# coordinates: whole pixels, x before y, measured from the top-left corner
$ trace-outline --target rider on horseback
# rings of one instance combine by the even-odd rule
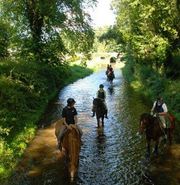
[[[157,113],[160,120],[162,124],[163,129],[164,128],[168,128],[167,127],[166,119],[168,110],[166,104],[164,102],[162,97],[158,97],[156,101],[155,101],[151,110],[152,115],[153,113]]]
[[[99,86],[99,90],[97,92],[97,98],[99,98],[103,101],[105,112],[105,118],[109,119],[108,118],[107,113],[108,113],[107,106],[105,101],[106,97],[106,93],[104,89],[103,90],[104,86],[105,85],[101,84]],[[94,106],[92,110],[93,114],[92,117],[96,116],[95,115],[95,113]]]
[[[112,76],[112,78],[115,78],[114,71],[112,67],[110,66],[108,74],[108,76]]]
[[[80,134],[81,137],[82,135],[82,130],[78,127],[77,123],[78,121],[77,116],[77,112],[75,107],[74,106],[76,102],[75,101],[73,98],[69,98],[67,101],[67,106],[64,107],[62,112],[62,116],[64,125],[62,127],[58,136],[58,146],[61,151],[62,149],[61,145],[63,137],[65,133],[68,129],[72,129],[72,127],[76,126],[76,127]]]

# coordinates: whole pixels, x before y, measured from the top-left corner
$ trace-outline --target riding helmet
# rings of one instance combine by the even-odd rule
[[[73,98],[72,98],[68,98],[67,102],[69,106],[70,105],[76,102],[75,101]]]
[[[100,83],[99,88],[104,88],[104,86],[105,85],[101,84]]]

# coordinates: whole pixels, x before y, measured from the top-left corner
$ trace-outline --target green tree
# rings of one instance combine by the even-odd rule
[[[84,11],[85,7],[90,2],[96,2],[93,0],[89,1],[87,0],[75,0],[71,1],[67,0],[62,1],[58,0],[54,0],[50,1],[46,0],[21,0],[17,1],[9,0],[3,0],[2,2],[3,18],[9,21],[16,28],[15,41],[19,43],[18,46],[21,46],[22,51],[23,54],[32,56],[32,53],[36,60],[42,61],[42,59],[46,60],[53,55],[53,59],[59,59],[62,54],[67,53],[71,50],[87,52],[91,48],[93,39],[93,33],[92,29],[90,25],[90,16]]]
[[[0,24],[0,58],[2,58],[7,57],[9,53],[8,54],[9,39],[8,25],[1,21]]]
[[[132,55],[136,63],[145,63],[153,68],[160,73],[164,73],[165,72],[167,76],[169,71],[177,71],[177,65],[173,65],[174,62],[173,57],[173,53],[177,51],[179,47],[180,39],[180,24],[179,7],[178,0],[161,0],[157,1],[141,0],[120,0],[118,1],[113,1],[113,6],[115,7],[117,14],[117,22],[116,27],[118,30],[117,34],[117,38],[121,38],[120,42],[121,41],[125,51],[129,54]]]

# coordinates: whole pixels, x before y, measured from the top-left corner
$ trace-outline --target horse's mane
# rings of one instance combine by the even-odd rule
[[[75,140],[79,139],[80,136],[79,135],[78,129],[73,127],[70,129],[72,130],[68,129],[66,133],[66,134],[70,136]]]
[[[65,134],[63,139],[63,143],[62,144],[63,148],[65,148],[66,157],[68,158],[68,167],[71,177],[73,177],[77,170],[79,161],[79,155],[81,143],[80,135],[78,130],[76,128],[72,127],[71,131],[69,128],[68,130]]]
[[[65,139],[67,144],[70,144],[70,142],[76,141],[78,144],[80,140],[80,135],[78,131],[78,129],[77,129],[73,127],[72,127],[71,131],[69,128],[65,134],[64,140]],[[68,141],[67,139],[68,137]]]
[[[142,115],[141,113],[140,120],[146,119],[151,120],[153,119],[153,116],[150,114],[148,113],[143,113]]]
[[[142,115],[141,113],[140,120],[140,121],[145,120],[143,119],[148,120],[146,123],[147,125],[145,126],[154,126],[152,125],[156,122],[157,118],[148,113],[143,113]]]

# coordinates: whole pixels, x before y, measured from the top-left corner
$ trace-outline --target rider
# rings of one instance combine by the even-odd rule
[[[99,86],[99,90],[97,92],[97,98],[103,99],[102,100],[104,104],[105,112],[105,118],[109,119],[108,118],[107,113],[108,113],[107,106],[105,101],[106,97],[106,93],[104,89],[103,90],[104,86],[105,85],[101,84]],[[93,110],[93,114],[92,117],[96,116],[95,115],[95,111],[93,106],[92,112]]]
[[[67,106],[64,107],[62,111],[62,116],[64,125],[62,127],[59,134],[58,139],[58,146],[60,150],[62,150],[62,146],[61,145],[63,136],[64,136],[65,133],[69,128],[71,131],[72,127],[76,126],[77,130],[78,129],[80,136],[82,136],[82,130],[78,127],[77,123],[78,121],[77,116],[77,112],[75,107],[74,106],[76,102],[75,101],[73,98],[68,98],[67,101]]]
[[[168,111],[166,104],[164,102],[162,97],[160,96],[159,96],[156,101],[155,101],[151,110],[152,115],[153,113],[157,113],[160,120],[162,124],[163,129],[164,128],[168,128],[167,127],[166,119]]]

